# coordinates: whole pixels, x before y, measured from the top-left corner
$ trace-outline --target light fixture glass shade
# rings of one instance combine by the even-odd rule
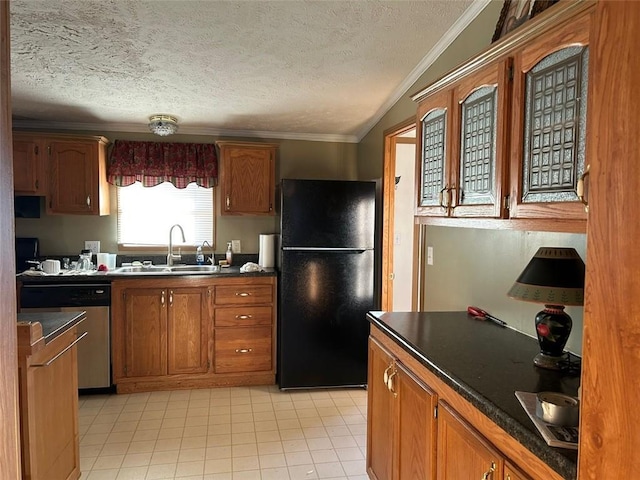
[[[178,128],[177,122],[177,118],[170,115],[159,114],[161,115],[153,115],[149,118],[149,122],[148,126],[151,132],[157,135],[162,136],[166,136],[171,135],[177,132]]]
[[[569,305],[579,306],[584,304],[584,287],[585,265],[577,252],[572,248],[550,247],[541,247],[527,265],[509,291],[508,296],[519,300],[544,304],[545,308],[536,315],[535,326],[541,352],[534,358],[534,364],[539,367],[556,370],[561,368],[566,343],[570,335],[572,324],[571,318],[564,310],[564,306]]]

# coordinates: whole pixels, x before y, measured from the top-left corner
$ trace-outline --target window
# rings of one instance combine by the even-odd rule
[[[186,241],[183,245],[200,245],[206,240],[213,246],[214,211],[213,204],[214,188],[202,188],[193,183],[180,190],[168,182],[152,187],[143,187],[140,181],[126,187],[117,187],[118,213],[117,224],[117,244],[129,246],[167,246],[169,231],[172,225],[178,224],[183,228]],[[174,232],[174,245],[182,245],[180,234]]]

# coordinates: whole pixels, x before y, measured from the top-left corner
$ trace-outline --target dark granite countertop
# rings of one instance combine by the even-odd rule
[[[536,392],[555,391],[576,396],[579,383],[579,376],[571,376],[533,366],[533,358],[539,351],[537,340],[509,328],[503,328],[493,323],[476,320],[465,312],[413,312],[409,313],[391,312],[370,312],[368,316],[371,323],[382,330],[405,350],[558,473],[564,478],[574,480],[577,475],[577,451],[548,446],[515,397],[514,391]]]
[[[102,272],[95,272],[88,274],[69,275],[64,273],[55,275],[44,274],[40,275],[21,274],[16,276],[17,280],[24,284],[89,283],[99,284],[101,283],[108,284],[115,280],[153,278],[151,279],[164,278],[180,278],[184,277],[205,279],[210,278],[233,277],[251,277],[276,276],[278,271],[274,268],[266,268],[262,271],[258,272],[254,272],[240,273],[238,265],[222,269],[220,272],[201,274],[177,273],[167,274],[156,273],[152,274],[139,274],[131,273],[121,274]]]
[[[38,322],[42,325],[43,335],[46,344],[85,319],[86,312],[80,309],[76,312],[46,312],[24,313],[18,313],[17,318],[18,322]]]

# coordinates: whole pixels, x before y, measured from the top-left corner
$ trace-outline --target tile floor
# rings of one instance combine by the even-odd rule
[[[366,424],[366,391],[357,389],[280,392],[275,386],[260,387],[239,387],[117,395],[81,396],[79,403],[80,448],[82,480],[142,480],[165,479],[215,480],[291,480],[324,479],[365,480]]]

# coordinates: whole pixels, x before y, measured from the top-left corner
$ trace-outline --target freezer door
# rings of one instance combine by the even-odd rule
[[[373,309],[373,273],[374,251],[366,251],[348,253],[303,251],[283,251],[283,265],[280,289],[278,341],[278,382],[281,388],[329,387],[365,385],[367,381],[367,343],[369,328],[366,313]]]
[[[282,247],[341,248],[354,248],[369,249],[374,247],[375,197],[375,182],[311,180],[299,180],[283,179],[281,187],[281,225]]]

